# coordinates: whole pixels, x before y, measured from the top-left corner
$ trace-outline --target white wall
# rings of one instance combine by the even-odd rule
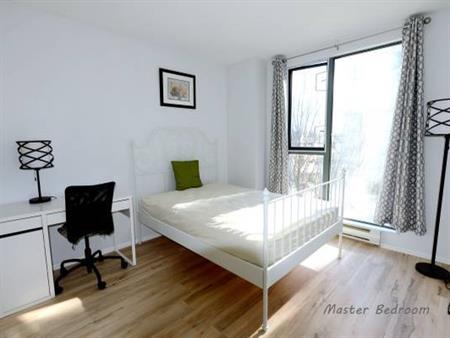
[[[21,139],[51,139],[54,147],[55,167],[41,172],[43,193],[53,195],[62,195],[65,187],[74,184],[88,184],[112,180],[117,181],[117,191],[131,193],[131,181],[130,140],[145,138],[153,129],[163,127],[193,127],[203,130],[210,138],[219,140],[219,176],[222,181],[227,180],[226,68],[197,56],[146,43],[63,18],[49,15],[32,10],[2,4],[0,8],[1,33],[0,73],[5,85],[1,87],[0,126],[0,203],[26,200],[36,195],[36,186],[31,172],[19,170],[15,141]],[[158,67],[163,67],[197,75],[197,110],[161,107],[159,103]],[[70,246],[56,233],[52,232],[54,261],[74,256]],[[108,246],[110,241],[102,241],[92,245]],[[81,253],[81,244],[76,253]]]
[[[228,179],[229,183],[257,189],[263,189],[265,184],[264,173],[266,109],[265,102],[266,81],[265,77],[266,61],[261,59],[251,59],[228,67],[227,95],[228,124]]]

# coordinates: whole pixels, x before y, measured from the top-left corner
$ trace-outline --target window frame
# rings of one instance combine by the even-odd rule
[[[288,121],[287,125],[288,139],[288,155],[323,155],[323,175],[322,182],[330,181],[331,176],[331,164],[332,136],[333,128],[332,124],[333,118],[334,74],[335,76],[335,61],[341,58],[373,51],[402,44],[402,40],[397,40],[387,43],[379,44],[373,47],[360,49],[350,52],[329,57],[324,62],[323,60],[303,66],[296,66],[288,69]],[[324,147],[296,147],[291,145],[292,93],[292,73],[298,70],[316,67],[327,65],[327,86],[325,122],[325,142]],[[345,218],[351,221],[380,228],[389,228],[385,226],[361,220],[357,220],[349,218]]]
[[[288,155],[318,155],[323,156],[322,182],[326,182],[330,179],[331,145],[331,130],[332,117],[331,113],[332,107],[332,92],[330,92],[330,85],[335,81],[330,81],[330,73],[333,73],[333,80],[334,78],[334,61],[331,66],[330,57],[327,61],[323,61],[303,66],[288,69]],[[323,147],[304,147],[292,146],[291,138],[292,116],[292,76],[293,72],[304,69],[312,68],[326,66],[327,76],[327,91],[326,98],[325,121],[325,142]],[[329,102],[331,102],[331,107],[329,106]]]
[[[327,68],[327,78],[328,76],[328,61],[316,63],[304,66],[297,67],[288,69],[288,148],[290,152],[294,152],[299,153],[304,151],[313,154],[318,154],[316,155],[322,154],[325,150],[325,143],[323,147],[304,147],[292,146],[291,128],[292,126],[292,90],[291,92],[292,84],[292,76],[293,72],[305,69],[313,68],[317,67],[326,66]],[[327,91],[328,89],[328,77],[327,79]],[[328,110],[328,107],[325,109]],[[327,116],[324,118],[327,119]]]

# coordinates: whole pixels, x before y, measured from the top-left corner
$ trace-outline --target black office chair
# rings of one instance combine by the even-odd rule
[[[88,273],[94,272],[96,276],[98,289],[103,290],[106,286],[106,282],[103,281],[99,271],[95,265],[98,260],[100,262],[106,259],[120,259],[123,270],[127,268],[128,264],[121,256],[104,256],[100,249],[92,253],[89,242],[89,237],[95,235],[111,235],[114,231],[114,224],[111,210],[112,206],[115,182],[108,182],[108,183],[86,186],[70,186],[65,189],[66,223],[57,231],[73,244],[77,244],[83,237],[85,242],[84,259],[69,259],[62,262],[60,268],[60,275],[55,281],[55,293],[59,294],[64,290],[58,283],[71,272],[81,267],[86,267]],[[67,269],[65,265],[69,263],[79,263]]]

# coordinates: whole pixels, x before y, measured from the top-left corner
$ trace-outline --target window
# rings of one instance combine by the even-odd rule
[[[327,95],[327,64],[320,64],[311,66],[298,68],[289,72],[289,86],[290,90],[289,105],[289,133],[288,138],[290,155],[289,158],[289,183],[290,189],[294,191],[303,189],[322,182],[324,178],[324,169],[326,149]]]
[[[325,146],[326,99],[327,85],[326,77],[327,73],[327,64],[305,67],[292,73],[291,80],[292,92],[297,94],[292,96],[291,109],[291,127],[290,140],[291,148],[296,149],[319,149],[323,150]]]
[[[382,176],[389,138],[401,68],[401,43],[397,43],[329,59],[327,63],[292,69],[289,72],[289,181],[291,191],[299,190],[337,176],[345,169],[347,174],[346,187],[345,218],[372,224],[377,199],[382,181]]]

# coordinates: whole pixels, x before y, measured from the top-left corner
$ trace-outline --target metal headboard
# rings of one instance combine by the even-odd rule
[[[172,160],[190,160],[197,159],[200,163],[200,172],[201,178],[204,183],[214,182],[218,180],[218,167],[217,142],[209,140],[204,133],[196,129],[182,128],[167,128],[155,130],[151,133],[147,140],[141,143],[133,141],[132,150],[134,166],[134,182],[135,180],[134,193],[135,199],[138,203],[144,196],[167,191],[174,190],[175,184],[171,163]]]

